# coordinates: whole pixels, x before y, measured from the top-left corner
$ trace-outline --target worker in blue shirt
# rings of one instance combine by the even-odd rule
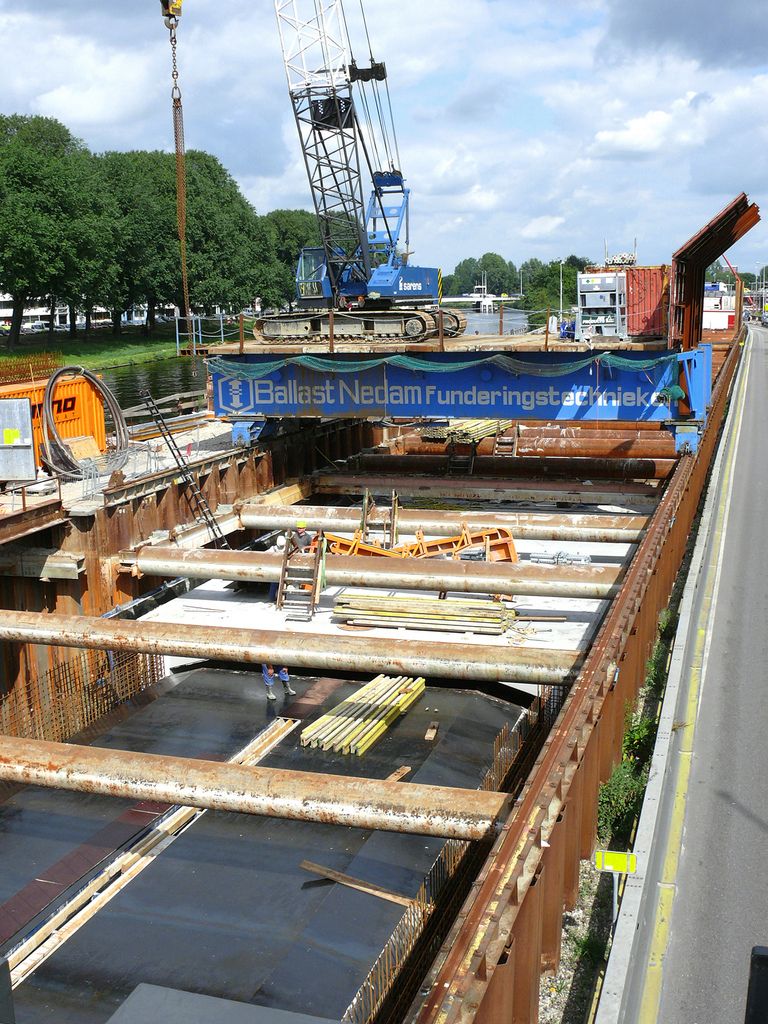
[[[274,701],[277,699],[274,693],[274,685],[276,678],[282,682],[285,696],[295,695],[296,691],[290,686],[290,677],[286,666],[281,667],[277,674],[272,664],[262,663],[262,673],[267,691],[267,700]]]

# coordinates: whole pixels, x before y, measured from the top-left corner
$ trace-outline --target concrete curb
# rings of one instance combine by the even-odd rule
[[[652,937],[656,906],[655,893],[661,873],[675,792],[678,740],[674,726],[686,709],[688,687],[684,684],[690,667],[696,628],[702,597],[699,585],[713,546],[713,523],[720,493],[725,452],[734,428],[731,407],[715,460],[692,558],[682,598],[678,626],[672,651],[668,678],[649,777],[634,848],[638,858],[638,873],[627,880],[594,1024],[632,1024],[639,1012],[645,976],[644,970]],[[731,392],[732,397],[741,385],[747,361],[742,358]]]

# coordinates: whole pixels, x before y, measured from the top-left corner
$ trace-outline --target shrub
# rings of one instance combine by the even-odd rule
[[[650,760],[653,750],[657,731],[655,719],[642,715],[636,718],[630,715],[623,741],[623,760],[633,762],[641,766]]]
[[[601,843],[605,845],[629,841],[634,822],[641,808],[647,780],[647,767],[638,771],[639,766],[637,762],[623,760],[614,770],[607,782],[601,786],[598,802],[598,836]]]

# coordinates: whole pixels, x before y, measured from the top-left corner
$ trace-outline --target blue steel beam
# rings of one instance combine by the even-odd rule
[[[426,417],[443,419],[453,417],[571,420],[587,422],[624,420],[669,422],[678,419],[678,404],[674,394],[682,363],[692,415],[686,419],[704,420],[711,391],[711,347],[681,354],[668,353],[649,359],[644,352],[601,353],[575,359],[573,353],[526,353],[522,360],[503,353],[459,354],[431,353],[417,359],[402,356],[362,359],[341,355],[322,359],[304,356],[281,358],[254,355],[211,361],[215,412],[218,416],[239,419],[260,415],[276,417]]]

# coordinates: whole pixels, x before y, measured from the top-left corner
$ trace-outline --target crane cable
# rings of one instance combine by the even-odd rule
[[[372,82],[372,91],[378,112],[380,124],[384,138],[384,146],[390,166],[394,169],[396,157],[398,171],[401,167],[399,148],[389,88],[388,79],[384,79],[385,84],[389,118],[389,129],[386,122],[383,105],[381,100],[378,81]],[[359,0],[360,9],[371,62],[373,64],[374,58],[370,33],[364,4],[364,0]],[[392,136],[392,144],[390,144],[389,135],[390,129]]]
[[[178,17],[174,14],[165,17],[165,23],[169,30],[172,55],[172,101],[176,164],[177,194],[177,222],[180,252],[184,309],[184,314],[188,338],[192,338],[192,325],[187,262],[187,233],[186,226],[187,204],[186,169],[186,158],[183,111],[181,91],[179,85],[179,75],[177,57],[177,37]]]
[[[41,417],[42,446],[44,453],[44,461],[55,475],[71,480],[80,480],[86,476],[88,463],[95,467],[97,473],[101,475],[123,469],[128,461],[130,436],[126,419],[118,399],[102,379],[83,367],[67,366],[58,369],[48,380],[42,402]],[[110,451],[95,460],[78,459],[64,441],[59,432],[56,419],[55,394],[59,383],[71,383],[73,379],[84,379],[96,395],[100,397],[111,418],[114,430],[114,439]]]

